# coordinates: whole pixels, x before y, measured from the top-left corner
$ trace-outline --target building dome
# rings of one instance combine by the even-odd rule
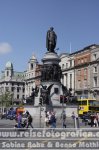
[[[32,58],[31,59],[37,60],[36,59],[35,55],[32,55]]]
[[[6,68],[13,68],[13,65],[9,60],[6,64]]]

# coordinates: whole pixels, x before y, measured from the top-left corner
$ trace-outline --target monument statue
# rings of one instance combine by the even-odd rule
[[[56,46],[57,39],[57,35],[56,34],[53,30],[55,28],[51,27],[47,32],[46,41],[46,47],[49,52],[56,52],[54,50]]]
[[[54,84],[51,84],[48,88],[46,85],[42,85],[41,83],[42,88],[41,91],[41,96],[43,99],[43,104],[49,104],[49,99],[50,101],[49,96],[50,98],[50,93],[51,89]]]

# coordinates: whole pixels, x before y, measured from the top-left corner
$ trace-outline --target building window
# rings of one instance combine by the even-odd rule
[[[7,76],[9,76],[9,71],[7,71]]]
[[[23,88],[23,94],[25,92],[25,88]]]
[[[66,68],[68,68],[68,63],[66,63]]]
[[[65,74],[66,80],[66,86],[68,86],[68,74],[67,73]]]
[[[84,88],[87,88],[87,80],[84,80]]]
[[[14,83],[12,83],[12,86],[14,86]]]
[[[81,62],[82,64],[84,61],[82,57]]]
[[[22,99],[26,98],[24,97],[26,96],[22,95]]]
[[[87,68],[84,68],[84,75],[87,75]]]
[[[94,76],[94,87],[97,87],[97,81],[98,81],[96,76],[95,78]]]
[[[78,90],[80,88],[81,90],[81,81],[78,81]]]
[[[19,83],[17,83],[17,86],[19,86]]]
[[[7,87],[5,88],[6,92],[9,92],[9,87]]]
[[[72,88],[72,74],[70,74],[70,88]]]
[[[84,78],[86,81],[87,77],[87,68],[84,68]]]
[[[79,58],[78,61],[78,65],[81,63]]]
[[[62,64],[62,69],[64,69],[64,64]]]
[[[19,99],[19,93],[17,96],[17,99]]]
[[[31,64],[31,70],[33,70],[33,64]]]
[[[19,87],[17,87],[17,92],[19,92]]]
[[[70,60],[70,67],[72,67],[72,60]]]
[[[14,91],[14,87],[11,87],[11,91],[13,92]]]
[[[78,80],[81,80],[81,70],[78,70],[78,76],[77,74]]]
[[[94,73],[97,73],[97,66],[95,66],[94,69]]]
[[[94,60],[96,60],[96,56],[98,55],[94,54],[93,55]]]

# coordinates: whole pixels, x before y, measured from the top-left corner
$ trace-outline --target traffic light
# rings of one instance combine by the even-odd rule
[[[63,95],[60,95],[60,103],[63,103]]]
[[[43,99],[44,98],[40,97],[39,104],[42,105],[43,105]]]
[[[65,104],[68,100],[68,99],[65,95],[64,97],[64,102]]]
[[[60,103],[66,103],[67,101],[67,97],[63,95],[60,95]]]

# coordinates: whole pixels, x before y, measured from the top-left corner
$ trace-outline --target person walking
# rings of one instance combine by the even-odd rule
[[[31,115],[29,114],[28,113],[27,124],[26,128],[28,128],[30,125],[32,129],[33,128],[32,121],[33,123],[33,119]]]
[[[21,113],[18,113],[17,120],[18,124],[18,128],[19,128],[23,127],[21,125],[22,121],[22,117]]]
[[[51,128],[56,128],[56,117],[54,113],[55,112],[52,112],[50,121],[51,123]]]

